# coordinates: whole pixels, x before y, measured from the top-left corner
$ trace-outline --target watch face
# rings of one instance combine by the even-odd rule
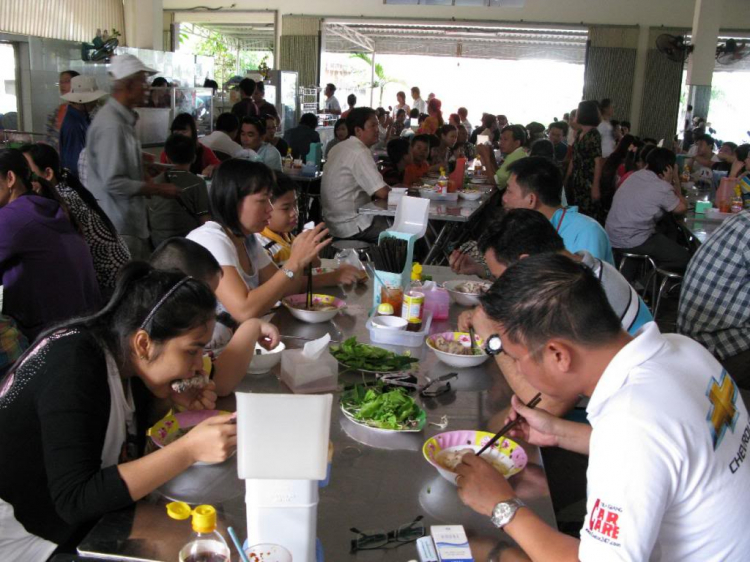
[[[489,355],[497,355],[502,349],[502,343],[500,337],[496,334],[492,334],[487,340],[485,347],[485,352]]]

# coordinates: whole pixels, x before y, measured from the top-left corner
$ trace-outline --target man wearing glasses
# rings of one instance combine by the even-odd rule
[[[535,561],[658,560],[662,562],[692,560],[746,561],[749,548],[750,459],[746,459],[750,433],[747,409],[732,378],[703,346],[684,336],[660,333],[655,323],[646,324],[634,337],[626,333],[592,270],[562,255],[544,254],[525,258],[509,268],[480,300],[482,308],[473,320],[493,331],[487,342],[490,354],[504,349],[530,384],[549,397],[570,401],[581,395],[591,398],[586,411],[590,426],[556,418],[544,411],[544,399],[536,410],[526,407],[514,396],[509,419],[524,418],[510,434],[540,446],[556,446],[589,455],[587,513],[579,540],[550,528],[515,496],[512,486],[490,464],[472,454],[464,457],[456,478],[461,500],[501,528]]]

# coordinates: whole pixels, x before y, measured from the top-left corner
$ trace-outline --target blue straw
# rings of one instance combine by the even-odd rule
[[[227,530],[235,546],[238,551],[243,562],[250,562],[242,547],[240,542],[233,528],[230,526]]]

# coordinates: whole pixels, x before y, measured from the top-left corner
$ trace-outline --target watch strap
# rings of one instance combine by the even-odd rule
[[[526,507],[526,504],[521,500],[517,498],[512,498],[512,499],[500,502],[496,505],[490,518],[492,522],[496,527],[501,529],[511,522],[514,518],[518,510],[522,507]],[[500,519],[496,515],[497,508],[503,504],[510,507],[511,511],[509,515]]]

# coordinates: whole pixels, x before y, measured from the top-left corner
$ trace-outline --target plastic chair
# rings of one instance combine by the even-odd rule
[[[655,271],[654,280],[654,290],[656,290],[656,285],[660,276],[662,279],[658,291],[655,295],[655,303],[653,307],[653,315],[654,321],[656,321],[662,297],[665,293],[667,294],[675,288],[680,286],[683,280],[684,274],[657,267]]]

